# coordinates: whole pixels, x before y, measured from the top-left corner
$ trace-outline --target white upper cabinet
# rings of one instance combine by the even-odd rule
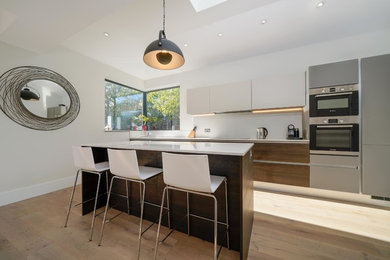
[[[211,112],[225,112],[242,111],[246,111],[251,110],[251,80],[240,82],[213,86],[210,87],[210,106]]]
[[[271,77],[264,77],[252,80],[252,109],[280,108],[291,107],[297,107],[305,105],[305,72],[300,72],[302,73],[297,73],[285,75],[279,75]]]
[[[205,87],[201,88],[187,89],[187,113],[192,115],[201,114],[206,114],[211,113],[210,108],[210,88],[209,87]]]

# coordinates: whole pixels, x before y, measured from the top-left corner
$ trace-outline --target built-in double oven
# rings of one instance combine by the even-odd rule
[[[359,113],[359,94],[358,85],[345,85],[343,86],[338,86],[319,88],[313,88],[309,90],[309,97],[310,101],[309,105],[310,143],[310,187],[317,188],[351,192],[360,192],[360,170],[359,147],[360,138],[359,127],[360,120]]]
[[[309,121],[310,125],[310,149],[312,153],[320,152],[326,154],[358,154],[359,150],[359,102],[358,85],[348,85],[342,86],[310,89],[310,100],[309,113],[310,117]]]

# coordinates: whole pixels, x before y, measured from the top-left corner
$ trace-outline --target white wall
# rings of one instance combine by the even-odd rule
[[[197,127],[197,137],[203,137],[234,138],[256,138],[256,129],[259,127],[265,127],[268,131],[267,139],[285,139],[287,136],[287,126],[290,124],[294,124],[294,126],[299,128],[301,137],[302,135],[302,112],[295,112],[293,113],[257,114],[248,113],[220,114],[209,116],[198,116],[194,117],[194,123]],[[205,132],[204,128],[210,128],[211,132]]]
[[[129,132],[104,132],[104,79],[107,78],[143,90],[143,81],[86,57],[64,49],[57,49],[42,55],[34,53],[8,45],[0,43],[0,74],[14,67],[25,65],[41,66],[55,71],[69,80],[75,88],[79,95],[81,107],[80,113],[76,120],[64,128],[53,131],[37,131],[20,126],[8,118],[4,113],[0,112],[0,163],[1,167],[0,174],[0,205],[70,185],[75,175],[70,146],[85,143],[102,142],[114,140],[128,140]]]
[[[232,62],[199,69],[174,75],[145,81],[145,88],[150,89],[160,86],[181,85],[181,129],[186,130],[191,129],[194,124],[193,117],[186,113],[186,90],[192,88],[201,87],[261,77],[271,75],[279,75],[297,72],[303,72],[307,70],[308,66],[345,60],[355,58],[371,56],[390,53],[390,30],[384,30],[340,39],[301,47],[284,51],[252,57]],[[240,135],[244,135],[244,132],[239,132]],[[231,120],[227,116],[225,120]],[[219,128],[215,131],[222,131]]]

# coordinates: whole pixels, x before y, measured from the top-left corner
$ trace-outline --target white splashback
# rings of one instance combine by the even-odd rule
[[[228,114],[220,114],[208,116],[194,116],[194,123],[197,127],[197,137],[228,138],[256,138],[256,129],[259,127],[266,127],[269,133],[266,139],[285,139],[287,136],[287,125],[292,124],[299,128],[301,138],[302,136],[302,112],[293,112],[291,113],[283,113],[261,114],[246,113]],[[203,130],[209,127],[211,131],[207,133]]]

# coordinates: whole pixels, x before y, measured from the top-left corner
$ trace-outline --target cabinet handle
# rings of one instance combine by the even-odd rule
[[[257,163],[275,164],[291,165],[306,166],[310,166],[310,164],[308,163],[291,162],[274,161],[255,160],[252,160],[252,162]]]
[[[337,96],[346,95],[351,95],[354,93],[352,92],[345,92],[343,93],[326,94],[323,94],[315,95],[316,98],[321,97]]]
[[[353,125],[318,125],[315,127],[320,128],[353,128]]]

